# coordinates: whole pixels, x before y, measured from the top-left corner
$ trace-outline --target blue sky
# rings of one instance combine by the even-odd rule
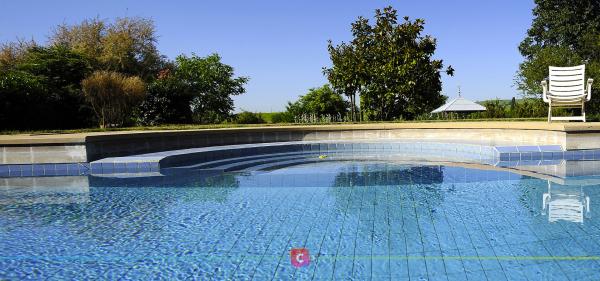
[[[510,98],[519,94],[514,85],[514,75],[522,59],[516,47],[524,37],[532,19],[531,11],[534,5],[532,0],[481,1],[311,1],[125,1],[60,1],[1,0],[0,42],[13,41],[17,38],[32,38],[39,42],[46,42],[52,28],[61,23],[74,24],[84,19],[98,16],[107,19],[126,16],[140,16],[154,19],[159,38],[158,45],[160,52],[172,59],[180,53],[204,55],[216,52],[222,56],[224,62],[233,66],[237,75],[250,76],[246,94],[234,98],[237,109],[268,112],[282,110],[287,102],[295,99],[309,89],[326,83],[321,68],[330,64],[326,47],[328,38],[337,43],[351,39],[350,25],[359,15],[372,18],[375,9],[391,5],[398,10],[400,16],[425,19],[425,33],[438,38],[437,56],[456,69],[454,77],[443,77],[443,94],[454,97],[459,84],[465,97],[475,100],[494,98]]]

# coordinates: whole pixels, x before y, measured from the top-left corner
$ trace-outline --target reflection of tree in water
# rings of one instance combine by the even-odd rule
[[[440,166],[424,166],[381,164],[354,164],[348,166],[336,176],[333,191],[340,200],[336,200],[336,204],[345,204],[344,198],[348,196],[348,188],[353,187],[361,187],[372,188],[373,190],[366,190],[367,194],[378,191],[374,189],[384,186],[392,187],[385,190],[389,196],[401,196],[419,202],[427,202],[432,206],[438,205],[435,203],[443,200],[443,194],[438,185],[443,182],[443,168]],[[359,200],[352,201],[361,204]],[[352,208],[358,206],[349,206]]]
[[[344,171],[340,172],[336,177],[334,186],[344,187],[345,186],[382,186],[386,185],[427,184],[439,183],[443,183],[443,171],[441,166],[413,166],[409,165],[373,164],[362,165],[360,164],[354,164],[346,167]]]
[[[339,212],[345,212],[344,232],[356,233],[354,245],[367,245],[373,249],[384,249],[391,250],[390,255],[402,255],[401,248],[390,249],[392,233],[404,233],[404,235],[392,235],[397,238],[403,237],[403,241],[393,244],[400,245],[410,243],[412,249],[421,243],[420,233],[426,228],[430,228],[436,213],[444,198],[444,192],[441,188],[444,177],[443,166],[434,166],[387,164],[362,164],[358,163],[349,166],[337,175],[334,186],[330,189],[335,197],[335,209]]]
[[[195,221],[197,225],[202,218],[202,214],[195,214],[203,204],[218,204],[226,201],[230,193],[238,187],[238,181],[235,174],[223,174],[219,175],[189,172],[183,173],[176,173],[159,177],[123,178],[106,178],[89,176],[90,187],[89,202],[81,204],[37,204],[10,207],[10,212],[4,212],[4,221],[14,229],[21,226],[21,222],[27,223],[21,227],[38,227],[42,228],[53,227],[58,231],[74,234],[83,239],[90,239],[101,245],[109,245],[116,240],[123,241],[129,239],[134,239],[142,233],[150,233],[159,234],[173,225],[172,217],[169,212],[181,212],[177,208],[181,209],[190,206],[199,206],[190,210],[190,219]]]

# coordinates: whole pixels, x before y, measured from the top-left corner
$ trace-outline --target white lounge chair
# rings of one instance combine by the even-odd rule
[[[555,120],[580,120],[586,123],[584,103],[591,99],[591,86],[594,79],[588,79],[586,84],[584,79],[585,71],[585,65],[581,65],[570,67],[559,67],[549,66],[549,84],[547,80],[542,81],[543,93],[543,101],[549,104],[548,115],[548,122]],[[565,107],[576,108],[581,107],[581,116],[557,117],[552,116],[552,107]]]

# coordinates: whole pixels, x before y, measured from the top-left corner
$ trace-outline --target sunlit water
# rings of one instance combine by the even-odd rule
[[[28,184],[16,185],[0,189],[0,279],[79,279],[200,279],[222,279],[381,280],[600,280],[600,187],[592,181],[562,181],[534,178],[504,171],[482,170],[430,164],[402,164],[387,162],[329,162],[325,161],[261,172],[216,174],[197,171],[185,171],[165,176],[132,178],[72,177],[50,184],[38,179],[35,188]],[[291,248],[305,248],[310,253],[310,263],[298,268],[291,265]]]

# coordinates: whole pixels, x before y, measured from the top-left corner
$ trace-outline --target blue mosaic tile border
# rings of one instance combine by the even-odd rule
[[[600,160],[600,149],[582,150],[563,151],[560,146],[516,146],[514,147],[495,147],[496,152],[495,157],[497,160],[503,162],[508,161],[515,162],[513,161],[542,160]]]
[[[89,174],[90,168],[90,163],[60,163],[56,164],[52,163],[53,164],[18,164],[0,165],[0,177],[24,177],[57,176],[70,176],[85,175]]]

